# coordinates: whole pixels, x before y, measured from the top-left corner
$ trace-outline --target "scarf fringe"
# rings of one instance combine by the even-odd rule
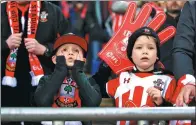
[[[37,86],[39,82],[39,81],[43,75],[39,75],[37,76],[33,76],[32,78],[31,85],[33,86]]]
[[[16,87],[17,85],[17,81],[15,77],[5,76],[4,76],[2,81],[2,85],[13,87]]]

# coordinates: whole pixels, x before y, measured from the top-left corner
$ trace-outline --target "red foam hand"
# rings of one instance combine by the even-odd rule
[[[154,2],[150,2],[149,4],[156,10],[156,14],[155,16],[147,26],[155,30],[156,32],[164,22],[166,20],[166,16],[162,9],[159,6],[158,8]],[[164,43],[175,35],[176,31],[175,27],[171,26],[170,26],[166,28],[160,32],[158,34],[160,41],[160,45],[164,44]]]
[[[138,15],[135,17],[137,6],[135,2],[130,2],[127,10],[124,16],[124,20],[121,26],[118,30],[104,47],[99,54],[99,57],[107,63],[114,72],[114,73],[118,74],[123,71],[132,69],[134,65],[128,60],[126,52],[126,48],[128,43],[128,39],[134,31],[143,26],[144,26],[147,20],[150,16],[153,7],[156,11],[156,15],[155,16],[150,22],[147,26],[150,27],[156,31],[158,30],[160,26],[165,22],[166,17],[165,13],[156,7],[155,5],[147,3],[141,9]],[[163,43],[173,36],[175,33],[175,29],[174,27],[170,27],[165,29],[161,32],[158,35],[160,39],[161,43]]]

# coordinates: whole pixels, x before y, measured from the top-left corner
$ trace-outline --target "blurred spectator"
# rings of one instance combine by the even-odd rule
[[[173,60],[173,70],[175,77],[178,81],[177,87],[175,91],[174,98],[176,102],[176,106],[195,106],[196,100],[196,84],[195,80],[196,76],[196,45],[195,47],[196,41],[196,2],[194,1],[187,1],[184,6],[181,13],[177,27],[177,31],[174,40],[173,48],[172,52]],[[191,122],[187,120],[185,124],[181,122],[181,124],[184,124],[189,125],[187,122]],[[195,125],[195,119],[191,124],[191,125]]]
[[[155,3],[165,11],[166,11],[166,5],[165,1],[156,1]]]
[[[172,26],[177,27],[177,25],[179,18],[181,10],[184,4],[184,1],[165,1],[166,5],[166,16],[167,16],[166,20],[159,30],[160,31],[169,26]],[[165,43],[160,47],[161,54],[161,58],[160,60],[164,65],[167,70],[172,71],[173,67],[172,64],[172,59],[171,52],[173,45],[173,38],[175,37],[172,38]]]
[[[53,43],[58,36],[64,34],[68,32],[68,21],[64,17],[59,7],[49,2],[43,1],[17,1],[9,1],[1,4],[1,28],[2,26],[1,35],[1,51],[2,55],[1,62],[1,77],[2,83],[1,90],[2,98],[1,103],[3,107],[30,107],[33,94],[37,86],[40,76],[48,74],[52,72],[53,65],[51,59],[51,55]],[[22,123],[6,123],[4,125],[19,125]],[[26,123],[25,121],[25,125],[34,125],[34,123]],[[10,16],[10,11],[12,11],[14,15]],[[37,7],[36,10],[32,7]],[[33,8],[36,11],[32,11]],[[39,77],[34,78],[38,75]],[[30,17],[30,13],[32,13]],[[39,24],[35,22],[39,22]]]
[[[87,23],[86,22],[88,5],[87,2],[83,1],[61,1],[61,8],[64,15],[69,21],[71,25],[71,32],[79,36],[84,37],[85,37],[85,36],[87,32],[85,29]]]
[[[49,1],[52,3],[58,6],[60,6],[60,1]]]
[[[177,22],[178,22],[181,11],[181,9],[182,9],[185,2],[186,1],[165,1],[166,3],[166,13],[167,15],[166,24],[171,25],[175,27],[177,26]]]
[[[89,2],[88,11],[88,20],[89,28],[88,27],[89,34],[89,54],[87,58],[88,68],[89,73],[93,74],[97,71],[98,67],[100,64],[100,60],[97,54],[102,48],[105,43],[109,41],[111,32],[108,32],[111,30],[111,22],[110,9],[111,1],[100,1],[99,0],[95,1]],[[108,30],[109,28],[110,30]]]
[[[178,88],[181,88],[179,92],[180,92],[177,98],[176,103],[177,106],[182,106],[184,102],[185,103],[188,104],[193,97],[196,97],[196,85],[195,81],[196,75],[196,45],[195,47],[196,39],[196,1],[187,1],[185,4],[180,17],[179,22],[177,26],[177,32],[174,40],[173,51],[172,51],[174,67],[174,72],[175,76],[178,81]]]

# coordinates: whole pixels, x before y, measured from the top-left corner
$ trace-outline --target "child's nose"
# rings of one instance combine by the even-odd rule
[[[148,52],[149,51],[145,48],[143,48],[142,52],[143,50],[143,54],[147,54]]]
[[[72,55],[73,53],[73,51],[72,50],[68,50],[68,53]]]

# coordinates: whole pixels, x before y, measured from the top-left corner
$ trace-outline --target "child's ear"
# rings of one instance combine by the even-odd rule
[[[56,56],[54,56],[56,55],[52,56],[52,61],[55,65],[56,63]]]
[[[159,60],[158,56],[156,59]]]

